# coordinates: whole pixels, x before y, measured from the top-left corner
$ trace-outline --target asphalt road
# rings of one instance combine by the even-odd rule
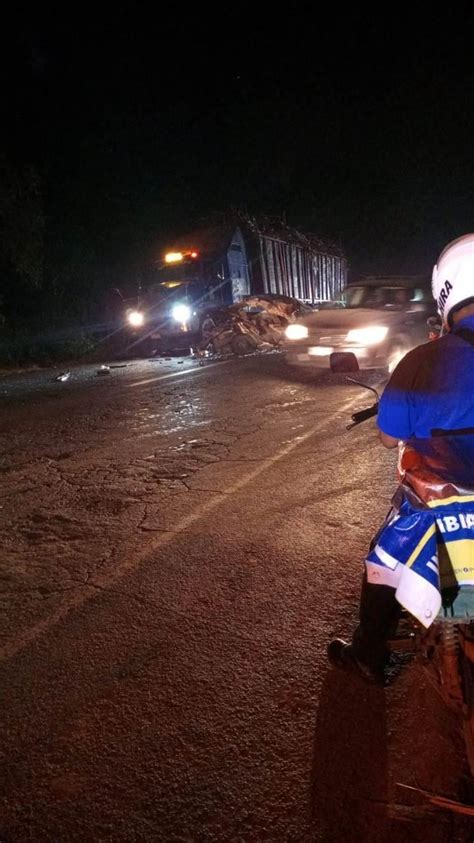
[[[41,371],[0,379],[0,602],[1,780],[0,841],[277,841],[466,843],[474,838],[465,818],[431,808],[426,798],[400,784],[466,800],[468,780],[462,742],[455,719],[445,711],[419,665],[409,664],[387,689],[372,688],[327,668],[325,644],[334,633],[348,635],[356,620],[361,566],[368,539],[386,512],[394,486],[395,457],[378,446],[373,421],[347,434],[348,412],[371,401],[363,391],[331,375],[299,376],[286,368],[279,354],[199,364],[191,360],[135,361],[101,376],[97,365],[73,368],[68,381],[56,381],[57,371]]]

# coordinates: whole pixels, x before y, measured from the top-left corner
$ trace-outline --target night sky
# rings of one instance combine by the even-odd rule
[[[12,161],[34,163],[41,174],[47,213],[47,241],[51,266],[80,258],[109,280],[132,274],[171,238],[199,225],[233,205],[255,214],[285,215],[287,223],[337,242],[347,251],[352,273],[430,272],[438,251],[451,239],[474,228],[474,79],[472,11],[461,17],[459,4],[437,20],[400,5],[384,19],[339,10],[333,14],[312,4],[300,4],[296,11],[257,13],[254,6],[224,5],[218,14],[188,12],[182,7],[159,7],[159,18],[146,15],[137,7],[125,14],[114,9],[106,20],[81,9],[80,19],[42,10],[40,19],[18,20],[11,28],[3,55],[6,78],[4,112],[8,118],[2,146]]]

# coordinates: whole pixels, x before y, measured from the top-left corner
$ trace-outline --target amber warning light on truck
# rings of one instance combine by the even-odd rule
[[[195,260],[198,256],[198,252],[194,250],[190,251],[184,252],[169,252],[165,254],[165,263],[171,264],[174,263],[178,263],[189,257]]]

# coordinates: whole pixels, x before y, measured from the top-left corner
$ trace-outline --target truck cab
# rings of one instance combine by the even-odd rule
[[[187,351],[202,340],[202,325],[207,316],[218,309],[241,300],[250,290],[249,273],[244,239],[239,228],[233,230],[214,228],[194,233],[173,243],[147,270],[145,278],[135,297],[122,298],[121,319],[126,335],[127,347],[132,351],[145,355],[166,351]]]

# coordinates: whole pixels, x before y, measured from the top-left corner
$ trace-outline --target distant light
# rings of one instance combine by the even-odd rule
[[[193,251],[190,253],[190,257],[192,258],[196,258],[198,257],[198,253],[197,251]]]
[[[191,310],[189,306],[185,304],[176,304],[172,310],[172,316],[177,322],[186,323],[190,319],[191,315]]]
[[[131,311],[127,316],[129,323],[134,327],[141,327],[144,323],[144,314],[138,311]]]
[[[183,253],[179,252],[170,252],[165,255],[165,262],[168,263],[175,263],[179,262],[183,260]]]

